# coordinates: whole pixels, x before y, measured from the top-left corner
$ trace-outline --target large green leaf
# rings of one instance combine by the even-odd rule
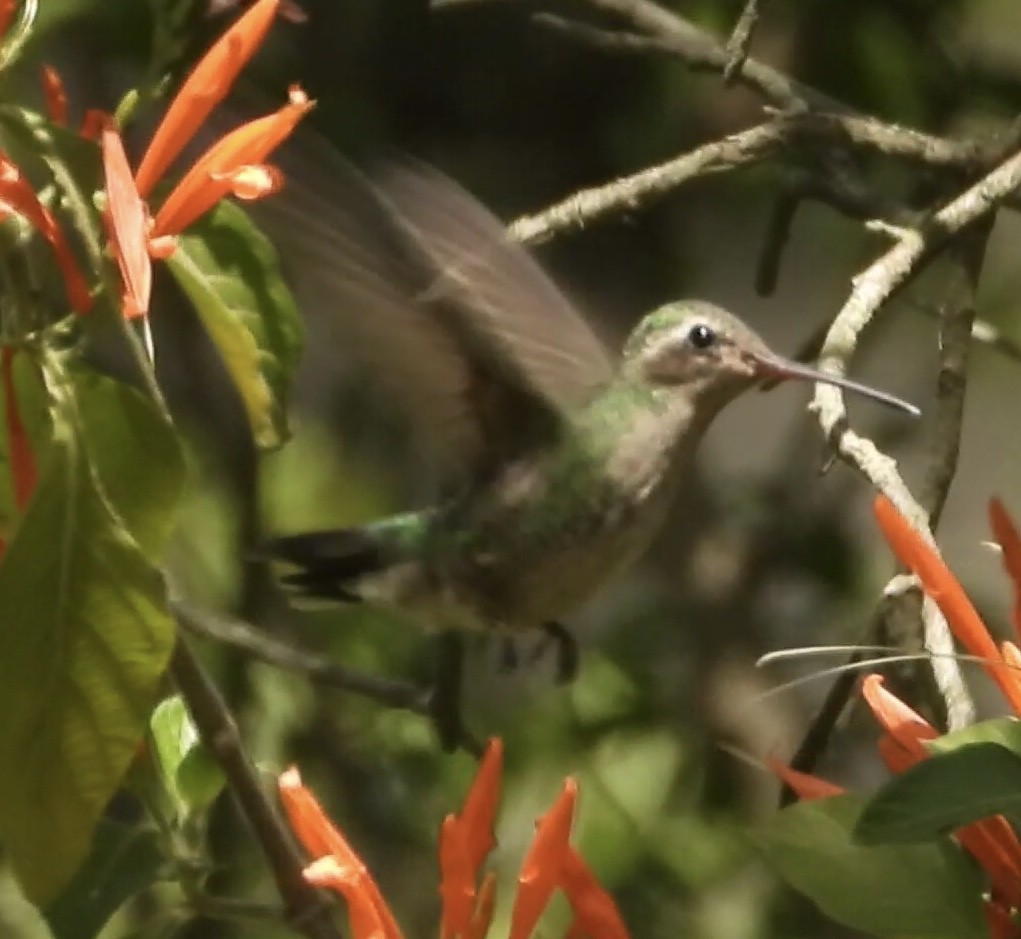
[[[967,824],[995,814],[1002,814],[1021,820],[1021,757],[996,743],[983,742],[969,745],[924,760],[892,779],[876,792],[866,805],[855,829],[855,839],[867,844],[916,842],[928,840]]]
[[[949,839],[930,844],[869,847],[856,844],[850,836],[863,805],[859,796],[840,797],[801,803],[778,812],[763,829],[761,843],[765,852],[780,874],[836,921],[878,937],[925,937],[929,939],[972,939],[986,934],[982,903],[982,886],[978,870]]]
[[[224,202],[180,237],[178,246],[168,263],[176,279],[194,305],[245,406],[256,443],[261,447],[275,447],[286,439],[286,406],[292,375],[302,345],[302,325],[296,305],[282,277],[273,248],[239,207]]]
[[[104,474],[117,495],[113,472],[97,473],[90,463],[83,418],[72,395],[73,384],[51,355],[45,370],[53,401],[53,441],[41,459],[40,483],[0,566],[0,839],[28,896],[38,903],[52,898],[67,881],[87,854],[92,831],[137,749],[173,644],[173,622],[166,611],[163,580],[124,525],[124,517],[153,545],[160,527],[126,500],[124,516],[102,484]],[[140,446],[127,431],[110,437],[132,447],[134,458],[130,471],[145,479],[162,473],[160,447]]]
[[[135,389],[82,368],[69,371],[77,404],[78,425],[100,484],[111,505],[134,539],[151,560],[159,561],[174,526],[186,479],[186,467],[181,447],[172,427],[155,406]]]
[[[108,919],[124,902],[168,875],[168,866],[156,829],[103,819],[96,830],[89,856],[68,887],[57,900],[45,909],[45,916],[55,939],[87,939],[97,935]]]

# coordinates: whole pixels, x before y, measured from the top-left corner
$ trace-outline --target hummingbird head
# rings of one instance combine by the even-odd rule
[[[724,405],[766,374],[759,361],[772,355],[763,340],[736,317],[719,307],[702,301],[686,300],[665,305],[644,317],[628,339],[624,352],[624,368],[634,378],[649,386],[666,390],[673,389],[686,396],[697,406],[701,403],[713,410]]]
[[[710,415],[757,382],[768,379],[813,381],[832,384],[917,416],[921,413],[916,407],[884,392],[845,378],[826,374],[772,352],[761,337],[734,315],[719,307],[703,301],[685,300],[666,305],[645,316],[628,339],[623,354],[623,368],[626,375],[656,389],[673,390],[686,396],[696,408]]]

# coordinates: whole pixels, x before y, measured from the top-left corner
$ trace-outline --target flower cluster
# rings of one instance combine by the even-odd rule
[[[136,172],[132,175],[118,131],[108,124],[101,136],[108,203],[108,228],[111,246],[123,279],[125,317],[147,315],[152,281],[150,258],[166,258],[173,250],[174,238],[229,194],[248,201],[277,192],[284,182],[281,173],[263,162],[291,133],[314,104],[299,86],[291,86],[287,103],[270,115],[246,123],[220,138],[199,157],[165,199],[152,220],[145,201],[217,105],[226,97],[241,70],[259,48],[280,8],[281,0],[257,0],[211,48],[187,77],[149,143]]]
[[[535,837],[520,871],[508,939],[529,939],[554,892],[561,889],[571,906],[575,917],[567,935],[568,939],[627,939],[628,933],[611,898],[569,841],[578,789],[576,781],[569,777],[552,808],[537,823]],[[499,740],[490,741],[460,814],[448,815],[441,826],[439,844],[441,910],[440,939],[482,939],[490,929],[495,897],[495,876],[490,872],[479,881],[483,862],[495,846],[494,819],[499,799],[503,748]],[[294,832],[315,860],[303,871],[307,882],[339,892],[345,899],[354,939],[401,939],[402,934],[369,871],[302,782],[297,769],[291,767],[279,779],[280,796]]]
[[[978,661],[1001,690],[1016,715],[1021,716],[1021,651],[1014,641],[1004,641],[999,648],[962,587],[933,547],[902,517],[889,500],[880,495],[875,502],[875,514],[886,540],[902,563],[917,576],[926,594],[940,607],[957,641]],[[960,829],[954,835],[985,871],[992,888],[985,907],[991,935],[995,939],[1021,939],[1021,930],[1013,918],[1021,908],[1021,843],[1008,821],[997,814]],[[862,682],[862,696],[882,729],[877,748],[891,772],[900,773],[929,756],[923,742],[939,737],[937,729],[883,686],[883,678],[871,673]],[[1004,566],[1015,586],[1013,618],[1016,635],[1021,642],[1021,538],[1003,505],[995,499],[989,503],[990,525],[1002,551]],[[839,786],[771,761],[770,766],[802,799],[825,798],[843,793]]]
[[[281,7],[282,0],[257,0],[215,43],[187,77],[149,143],[136,172],[131,171],[118,130],[109,116],[97,110],[86,111],[79,133],[82,137],[101,140],[107,206],[105,216],[110,250],[117,263],[123,286],[123,313],[129,319],[147,315],[151,291],[151,258],[167,258],[174,248],[173,239],[228,194],[250,201],[277,192],[284,182],[281,173],[263,162],[292,132],[313,104],[298,85],[290,87],[288,101],[276,112],[244,124],[221,138],[199,157],[162,202],[152,219],[147,201],[172,164],[193,139],[214,108],[224,100],[242,69],[260,47]],[[92,305],[89,290],[57,222],[10,160],[0,153],[0,214],[16,211],[32,223],[52,247],[65,282],[72,308],[82,314]],[[57,71],[46,65],[41,74],[47,112],[54,125],[67,126],[69,118],[68,96]],[[16,5],[9,1],[0,6],[0,31],[9,25]]]
[[[228,195],[251,200],[276,192],[284,182],[281,173],[263,162],[288,137],[313,104],[298,86],[291,86],[287,103],[274,113],[248,122],[222,137],[201,155],[162,201],[152,219],[148,202],[160,181],[215,108],[226,97],[241,70],[257,51],[285,0],[257,0],[210,49],[185,80],[155,132],[134,174],[131,169],[120,134],[109,116],[97,110],[86,110],[78,135],[99,140],[103,162],[106,204],[104,218],[110,251],[120,273],[122,310],[127,319],[147,316],[152,288],[151,259],[167,258],[175,248],[174,238]],[[15,215],[27,222],[50,245],[71,309],[85,315],[94,304],[90,287],[66,235],[52,210],[43,203],[25,175],[4,152],[0,152],[0,221]],[[12,366],[16,349],[6,345],[0,352],[0,368],[5,412],[4,420],[16,510],[24,510],[36,483],[35,461],[19,410]],[[68,96],[57,70],[45,65],[41,76],[47,113],[54,124],[67,127],[69,120]],[[0,0],[0,40],[4,37],[18,10],[14,0]]]

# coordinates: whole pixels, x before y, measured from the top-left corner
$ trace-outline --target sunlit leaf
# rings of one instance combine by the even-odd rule
[[[67,378],[51,356],[47,361],[47,386],[53,393],[54,440],[40,460],[40,484],[0,566],[0,715],[0,839],[27,895],[37,903],[52,899],[87,855],[92,831],[135,753],[173,644],[173,623],[166,611],[163,580],[131,536],[91,464]],[[158,471],[156,449],[136,448],[133,471],[143,478]]]
[[[243,402],[257,445],[274,448],[286,439],[286,402],[302,339],[301,321],[292,296],[284,281],[271,245],[237,206],[224,202],[179,238],[178,248],[168,262],[171,271],[194,305]]]
[[[207,808],[223,788],[224,779],[219,767],[201,743],[183,701],[176,694],[160,703],[153,714],[150,724],[156,759],[163,777],[163,786],[174,802],[180,821],[192,811]]]
[[[969,745],[926,759],[890,780],[869,799],[855,828],[855,837],[864,844],[904,843],[928,840],[983,818],[998,814],[1021,820],[1021,757],[995,743],[984,742]]]
[[[761,831],[760,845],[779,873],[830,917],[850,927],[878,937],[925,937],[929,939],[973,939],[986,934],[981,897],[982,887],[978,870],[949,839],[927,844],[866,847],[853,842],[851,834],[862,807],[862,800],[855,795],[795,804],[777,813]]]
[[[180,444],[170,424],[154,405],[134,389],[85,369],[77,368],[69,372],[78,404],[79,428],[105,494],[134,539],[151,560],[158,561],[177,520],[177,512],[184,490],[186,467]],[[140,453],[145,453],[144,472],[139,461]]]

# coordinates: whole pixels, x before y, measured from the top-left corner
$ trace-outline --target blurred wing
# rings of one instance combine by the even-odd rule
[[[484,474],[497,462],[548,439],[559,429],[562,410],[582,404],[611,373],[607,354],[587,326],[524,249],[508,242],[499,223],[466,194],[432,170],[392,167],[377,186],[320,141],[306,139],[299,166],[286,167],[288,182],[283,192],[258,207],[284,257],[301,268],[294,286],[303,307],[316,319],[327,321],[343,356],[361,365],[368,380],[405,411],[423,449],[442,469]],[[309,349],[312,357],[330,350]]]
[[[324,144],[313,154],[302,152],[293,168],[284,163],[288,182],[281,193],[254,206],[253,213],[264,222],[283,259],[300,305],[309,320],[310,341],[306,354],[313,367],[331,375],[346,368],[387,406],[400,409],[417,448],[446,475],[462,463],[472,464],[486,445],[470,406],[471,368],[458,342],[414,301],[413,295],[425,281],[425,273],[409,270],[408,244],[365,178]]]
[[[455,304],[464,320],[499,352],[493,367],[504,370],[503,380],[529,388],[562,411],[585,404],[594,388],[611,378],[611,364],[605,350],[588,325],[530,254],[508,238],[502,225],[478,201],[438,172],[422,165],[405,162],[387,167],[381,186],[440,273],[426,297]]]

